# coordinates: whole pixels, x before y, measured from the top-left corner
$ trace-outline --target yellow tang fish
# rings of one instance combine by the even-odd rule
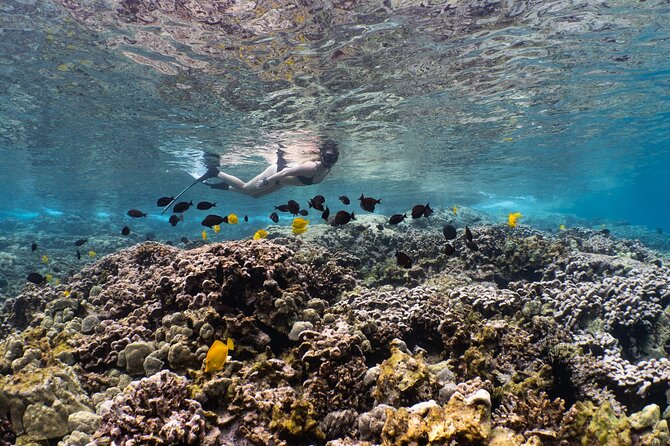
[[[508,216],[508,225],[512,228],[516,227],[517,225],[517,220],[522,217],[522,214],[518,212],[514,212],[516,213],[510,213]]]
[[[302,234],[306,232],[309,221],[298,217],[293,220],[291,227],[292,225],[292,230],[293,234]]]
[[[268,236],[268,232],[262,229],[261,229],[257,231],[256,232],[253,236],[253,240],[264,239]]]
[[[220,225],[215,225],[211,228],[213,229],[215,233],[219,233],[220,229],[221,229]]]
[[[507,137],[502,140],[505,142],[509,142],[513,141],[513,138],[511,137]]]
[[[45,277],[46,282],[51,282],[53,278],[53,275],[51,273],[47,273]]]
[[[202,233],[202,238],[205,242],[207,239],[207,234],[205,230],[203,230]]]
[[[292,233],[298,235],[298,234],[302,234],[306,232],[307,230],[307,228],[306,227],[302,228],[295,228],[295,226],[292,230]]]
[[[237,224],[238,222],[238,218],[236,214],[229,214],[228,217],[228,223],[231,224]]]
[[[458,209],[455,205],[452,209],[453,214],[456,215],[458,211]]]
[[[70,291],[66,290],[64,292],[63,290],[63,294],[66,298],[67,297],[70,295]]]
[[[567,227],[563,224],[562,224],[559,226],[559,230],[565,230],[566,228]]]
[[[46,264],[47,263],[49,262],[49,257],[47,255],[43,255],[41,261],[42,259],[42,262]]]
[[[234,345],[231,338],[227,338],[227,343],[225,344],[219,340],[215,340],[209,349],[205,361],[205,372],[211,372],[221,370],[224,366],[227,359],[229,350],[234,350]]]
[[[97,253],[95,251],[91,250],[90,252],[89,250],[88,256],[92,258],[96,257]]]
[[[294,219],[291,226],[295,229],[296,228],[300,229],[304,228],[308,225],[309,221],[299,217],[295,218]]]

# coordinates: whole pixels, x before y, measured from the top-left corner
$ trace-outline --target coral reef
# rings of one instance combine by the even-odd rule
[[[449,400],[447,404],[442,407],[433,402],[424,403],[420,407],[414,406],[407,409],[402,407],[396,410],[388,409],[382,433],[382,443],[398,445],[414,444],[439,445],[454,443],[459,444],[486,445],[491,435],[490,414],[490,400],[485,390],[484,397],[475,394],[475,398],[466,398],[461,394],[457,392]]]
[[[107,438],[117,444],[129,446],[142,444],[165,445],[175,444],[194,445],[205,444],[204,440],[207,433],[205,413],[198,402],[188,398],[187,380],[171,372],[163,371],[150,377],[133,382],[128,386],[110,402],[106,402],[101,409],[102,424],[93,437],[100,443]]]
[[[337,231],[313,230],[301,240],[278,237],[273,240],[216,243],[184,250],[149,241],[115,253],[88,265],[61,284],[28,285],[0,310],[0,443],[60,442],[63,446],[88,444],[311,445],[479,444],[484,445],[667,444],[670,325],[670,272],[650,249],[595,231],[574,229],[551,236],[526,227],[511,228],[470,223],[479,251],[467,249],[461,236],[452,241],[457,253],[447,256],[435,237],[445,217],[392,229],[371,217]],[[222,369],[204,372],[203,362],[214,339],[234,339],[235,347]],[[411,270],[399,271],[391,259],[396,248],[412,252],[417,261]]]

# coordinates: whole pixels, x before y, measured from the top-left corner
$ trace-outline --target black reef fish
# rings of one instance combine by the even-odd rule
[[[312,200],[311,199],[308,203],[309,207],[319,211],[324,211],[324,209],[323,202],[316,202]]]
[[[359,197],[361,208],[369,212],[374,212],[376,204],[381,203],[381,200],[370,197],[365,197],[362,193],[360,199]]]
[[[354,212],[349,213],[345,211],[341,210],[343,211],[338,211],[334,218],[333,225],[337,226],[339,225],[343,225],[348,223],[352,220],[356,220],[354,214]]]
[[[389,219],[389,224],[394,225],[398,224],[404,220],[407,217],[406,214],[393,214]]]
[[[173,208],[173,213],[182,213],[186,211],[193,205],[192,201],[188,202],[180,202],[176,204]]]
[[[305,209],[301,209],[299,212],[300,215],[302,216],[306,216],[308,215],[308,211]]]
[[[128,226],[124,226],[121,231],[121,234],[125,236],[129,235],[130,233],[130,228]]]
[[[350,203],[350,199],[346,196],[339,196],[339,200],[345,205],[349,205]]]
[[[76,256],[78,260],[81,260],[81,254],[78,248],[76,251]]]
[[[426,209],[428,205],[416,205],[412,208],[411,215],[413,219],[416,219],[421,217],[425,215]]]
[[[215,225],[219,225],[224,222],[227,222],[227,216],[225,217],[218,216],[218,215],[211,214],[207,216],[202,220],[201,225],[205,226],[210,228]]]
[[[34,241],[31,246],[31,250],[32,252],[36,251],[36,250],[38,246]]]
[[[183,221],[183,216],[178,216],[173,214],[173,215],[170,216],[169,221],[169,222],[173,227],[177,225],[179,221]]]
[[[454,247],[450,244],[448,242],[445,246],[445,254],[448,255],[453,255],[455,251]]]
[[[275,223],[278,223],[279,219],[278,213],[274,212],[270,215],[270,219]]]
[[[478,246],[474,241],[470,240],[467,240],[465,244],[469,249],[473,251],[477,251],[479,250]]]
[[[469,228],[466,225],[465,230],[465,235],[466,239],[468,242],[472,242],[473,238],[473,235]]]
[[[456,238],[457,237],[457,233],[456,229],[453,225],[449,224],[445,224],[443,227],[443,234],[446,240],[451,240]]]
[[[169,205],[174,199],[174,197],[162,197],[157,200],[157,206],[162,207]]]
[[[75,247],[76,246],[80,246],[84,245],[87,241],[87,239],[80,239],[74,242]]]
[[[189,243],[189,239],[186,237],[184,236],[180,238],[180,240],[183,244],[187,244]]]
[[[127,215],[133,218],[147,217],[146,216],[147,214],[140,211],[141,210],[133,209],[132,209],[127,212]]]
[[[396,259],[399,266],[403,267],[408,269],[412,267],[412,261],[408,255],[402,252],[397,251],[395,254]]]
[[[325,202],[325,197],[322,195],[317,195],[310,200],[309,201],[309,207],[311,207],[319,211],[324,211],[324,207],[323,205]]]
[[[276,206],[275,205],[275,209],[279,210],[281,212],[288,212],[289,210],[289,206],[286,204],[282,204],[284,205]]]
[[[300,204],[293,200],[289,200],[287,204],[289,212],[294,215],[297,215],[300,209]]]
[[[329,208],[325,208],[327,209],[322,213],[321,218],[327,222],[330,214],[330,212]]]
[[[244,221],[247,222],[248,222],[248,215],[244,215]]]
[[[46,278],[40,274],[35,272],[34,272],[27,274],[26,280],[34,284],[38,285],[43,283],[46,282]]]
[[[198,210],[207,210],[211,208],[216,206],[216,203],[213,203],[205,201],[201,201],[196,206]]]

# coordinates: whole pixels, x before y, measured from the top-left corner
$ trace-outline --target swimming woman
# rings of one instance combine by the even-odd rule
[[[198,179],[210,187],[217,189],[230,190],[257,198],[272,193],[285,186],[302,186],[320,183],[328,174],[339,157],[339,151],[336,143],[330,140],[325,140],[319,145],[320,160],[303,162],[293,167],[288,167],[284,156],[283,145],[277,150],[277,162],[269,166],[261,173],[249,181],[245,182],[234,176],[220,171],[217,167],[210,167],[206,173]],[[203,181],[215,177],[223,181],[209,184]]]

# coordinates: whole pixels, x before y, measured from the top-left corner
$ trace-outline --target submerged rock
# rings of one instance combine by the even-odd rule
[[[144,364],[146,357],[154,351],[154,347],[148,343],[144,342],[135,342],[127,345],[124,351],[125,353],[125,366],[128,373],[132,376],[144,375],[145,371]]]
[[[76,374],[71,367],[57,367],[53,366],[22,371],[8,377],[0,377],[0,414],[9,413],[15,434],[27,433],[32,439],[41,440],[60,438],[68,433],[68,418],[70,414],[81,411],[92,411],[92,404],[84,391]]]
[[[473,399],[470,405],[462,394],[456,392],[445,406],[440,406],[435,403],[420,409],[413,410],[404,408],[387,410],[387,415],[382,432],[382,439],[384,444],[424,444],[428,446],[434,446],[454,443],[458,444],[481,445],[488,445],[491,433],[490,418],[491,414],[489,405],[477,398]]]
[[[95,328],[99,323],[99,318],[95,315],[89,315],[84,317],[81,323],[81,332],[84,334],[88,334],[92,333]]]
[[[313,323],[306,321],[296,321],[288,335],[288,339],[292,341],[298,341],[300,333],[307,330],[311,330],[313,327]]]
[[[34,440],[44,440],[60,438],[69,433],[68,424],[68,411],[60,400],[56,400],[49,406],[42,403],[36,403],[28,405],[25,410],[22,417],[22,423],[26,433]]]
[[[69,415],[67,424],[68,426],[69,432],[76,431],[88,434],[92,434],[101,426],[101,416],[89,411],[79,411]]]
[[[381,363],[375,387],[372,391],[372,395],[378,403],[388,404],[393,406],[402,405],[407,405],[431,399],[438,387],[435,375],[430,372],[424,358],[416,357],[402,351],[400,347],[392,344],[390,358]]]

